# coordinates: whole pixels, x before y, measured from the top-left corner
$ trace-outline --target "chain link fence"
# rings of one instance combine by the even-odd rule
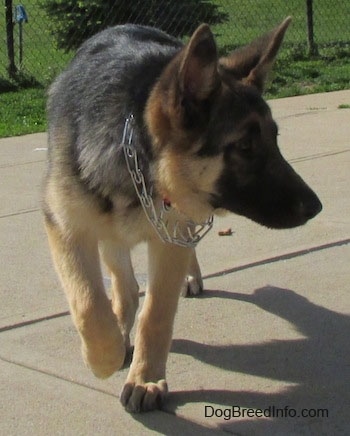
[[[206,22],[211,25],[222,53],[247,42],[274,27],[288,15],[293,17],[292,25],[287,33],[285,47],[294,50],[298,50],[310,55],[322,55],[322,51],[326,49],[341,50],[350,46],[350,2],[346,0],[179,0],[34,0],[27,0],[21,4],[16,4],[11,0],[2,0],[2,7],[0,11],[0,91],[13,80],[28,80],[34,83],[46,85],[60,72],[72,56],[77,46],[88,37],[107,26],[130,22],[158,27],[175,36],[186,39],[201,22]]]

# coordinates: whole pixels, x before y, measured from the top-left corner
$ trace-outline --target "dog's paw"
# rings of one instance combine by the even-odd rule
[[[188,275],[185,280],[182,287],[181,291],[181,295],[185,297],[192,297],[200,295],[203,291],[203,282],[201,277],[194,276],[190,275]]]
[[[83,343],[82,348],[82,353],[84,361],[87,367],[89,367],[95,376],[102,379],[108,378],[115,372],[123,367],[127,355],[124,343],[117,343],[115,341],[109,344],[107,343],[102,344],[100,343],[94,346]]]
[[[157,409],[161,409],[168,392],[168,387],[165,380],[159,380],[157,383],[151,382],[140,384],[127,382],[124,386],[120,397],[120,401],[127,411],[131,413],[136,413],[149,411]]]

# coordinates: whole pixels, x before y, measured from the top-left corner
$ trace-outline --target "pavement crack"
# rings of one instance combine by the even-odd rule
[[[227,269],[214,273],[203,276],[203,279],[209,279],[223,276],[240,271],[244,270],[281,261],[287,260],[306,255],[316,252],[340,246],[350,244],[350,238],[345,239],[329,243],[300,250],[293,252],[288,253],[257,261]]]
[[[26,327],[26,326],[39,323],[66,316],[67,316],[71,313],[68,311],[64,311],[66,312],[62,312],[54,314],[39,318],[33,319],[26,321],[6,326],[0,328],[0,333],[7,331],[13,330],[19,328]]]
[[[288,160],[288,162],[293,163],[303,162],[305,161],[318,159],[322,158],[341,154],[345,153],[350,152],[350,147],[346,149],[340,150],[332,152],[326,152],[310,155],[298,157]]]
[[[17,366],[24,369],[32,371],[63,381],[67,382],[71,384],[75,385],[95,391],[115,398],[119,399],[119,396],[105,390],[99,388],[93,387],[84,383],[74,380],[68,378],[54,373],[50,371],[40,369],[30,365],[26,364],[4,357],[0,355],[0,360],[6,363]]]
[[[28,209],[21,211],[11,213],[3,215],[0,215],[0,219],[2,218],[6,218],[16,216],[30,213],[37,212],[41,210],[40,208],[36,208],[32,209]]]

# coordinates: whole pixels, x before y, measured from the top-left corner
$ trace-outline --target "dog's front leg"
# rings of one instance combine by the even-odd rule
[[[191,254],[189,266],[185,280],[182,286],[181,292],[182,296],[187,297],[191,297],[200,295],[203,291],[203,281],[199,264],[197,258],[195,248],[191,249]]]
[[[129,335],[133,325],[138,304],[139,297],[138,295],[139,287],[134,275],[130,254],[130,249],[122,244],[118,244],[118,241],[104,240],[100,242],[100,249],[101,255],[111,275],[112,287],[112,306],[113,310],[116,315],[124,340],[127,352],[129,355],[130,347],[130,342]]]
[[[136,412],[152,410],[160,407],[167,393],[167,384],[165,380],[165,372],[166,362],[171,343],[173,324],[181,287],[187,271],[191,250],[171,244],[166,244],[157,240],[149,243],[149,284],[142,311],[139,316],[135,344],[135,350],[129,374],[121,395],[121,402],[129,412]]]
[[[58,225],[47,221],[46,226],[49,242],[54,263],[65,290],[73,320],[82,340],[82,352],[85,362],[92,370],[95,375],[102,378],[108,377],[122,367],[125,357],[125,347],[123,337],[111,305],[105,293],[102,279],[96,238],[87,233],[81,234],[71,231],[63,232]]]

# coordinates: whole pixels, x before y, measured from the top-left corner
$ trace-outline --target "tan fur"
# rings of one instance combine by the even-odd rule
[[[207,98],[217,89],[221,87],[217,65],[217,50],[213,35],[208,25],[202,24],[194,33],[189,42],[167,66],[161,77],[152,90],[147,102],[145,114],[145,121],[150,134],[154,140],[152,145],[157,153],[170,144],[174,150],[183,151],[193,148],[196,137],[185,130],[182,121],[183,112],[182,103],[184,98],[195,99],[199,101]]]
[[[248,85],[256,87],[260,90],[262,90],[268,74],[271,69],[278,51],[282,42],[286,31],[291,21],[291,17],[287,17],[282,23],[273,30],[264,36],[254,41],[250,44],[234,52],[227,56],[220,58],[218,66],[222,67],[223,72],[227,72],[233,75],[237,79]],[[252,59],[256,62],[252,65]]]
[[[203,286],[199,265],[194,250],[162,242],[149,223],[141,207],[129,207],[134,198],[130,199],[108,188],[98,194],[107,195],[112,207],[104,213],[99,206],[99,197],[85,185],[82,167],[79,176],[72,170],[70,142],[74,139],[68,137],[69,120],[64,117],[50,129],[51,156],[49,174],[45,183],[44,206],[47,232],[53,260],[66,294],[74,323],[81,337],[83,358],[96,376],[104,378],[121,368],[130,345],[129,335],[134,323],[138,302],[138,287],[133,271],[130,255],[131,247],[142,241],[148,242],[149,282],[143,307],[139,316],[136,334],[134,354],[129,374],[121,395],[122,404],[131,412],[157,408],[167,392],[165,377],[165,366],[171,342],[173,323],[180,292],[187,273],[186,293],[198,294]],[[187,45],[170,61],[152,89],[147,101],[144,118],[154,158],[150,164],[150,172],[155,184],[154,199],[157,207],[164,198],[179,212],[177,218],[183,223],[189,218],[198,223],[207,219],[214,211],[209,200],[216,192],[216,183],[225,169],[223,151],[208,157],[200,156],[199,150],[205,144],[201,138],[205,136],[208,119],[202,118],[203,112],[197,108],[198,126],[184,126],[184,112],[189,111],[201,100],[216,98],[226,85],[219,80],[217,53],[214,38],[207,25],[198,28]],[[265,66],[273,60],[289,21],[287,19],[269,39],[256,70],[246,72],[238,79],[259,86],[265,75]],[[104,262],[111,275],[112,289],[112,302],[106,295],[102,278],[100,259]],[[224,74],[237,67],[237,57],[221,59],[221,66],[227,69]],[[225,142],[238,139],[226,132]],[[51,88],[51,99],[58,90]]]
[[[145,301],[138,322],[133,360],[124,390],[124,396],[138,384],[139,389],[133,391],[127,407],[132,411],[140,403],[140,396],[145,395],[143,402],[147,411],[147,403],[154,398],[154,388],[158,380],[157,394],[165,395],[167,390],[165,380],[165,365],[171,341],[173,323],[179,295],[179,291],[187,270],[191,250],[173,245],[164,243],[156,239],[149,244],[149,284]]]
[[[218,81],[218,76],[216,62],[216,52],[214,58],[203,61],[202,57],[194,55],[200,46],[201,42],[211,40],[213,45],[215,45],[211,31],[208,25],[202,24],[193,34],[190,41],[185,50],[179,72],[180,82],[186,83],[189,91],[194,94],[199,100],[204,99],[212,92],[213,88],[215,88]]]
[[[102,259],[110,272],[112,284],[112,305],[113,311],[116,315],[119,325],[126,347],[130,347],[130,340],[129,335],[134,323],[136,311],[138,306],[138,293],[139,287],[134,275],[133,269],[130,257],[130,248],[121,244],[117,244],[114,240],[104,240],[100,242],[100,251]]]
[[[61,233],[57,226],[48,223],[46,227],[53,259],[67,296],[73,320],[82,340],[82,351],[84,359],[96,376],[103,378],[107,377],[122,366],[125,356],[125,348],[122,335],[110,303],[104,291],[101,273],[99,267],[97,243],[96,239],[85,234],[80,236],[68,236]]]
[[[104,378],[109,376],[123,365],[126,349],[130,344],[129,337],[138,304],[138,286],[134,277],[129,253],[130,247],[117,238],[115,234],[126,233],[131,229],[122,226],[123,222],[114,222],[112,227],[92,208],[85,196],[85,207],[80,215],[81,231],[77,230],[78,214],[72,214],[71,226],[62,219],[61,224],[47,222],[46,227],[53,259],[67,296],[73,320],[82,340],[82,350],[84,359],[96,376]],[[155,237],[150,242],[150,285],[139,323],[138,331],[143,332],[135,345],[141,362],[149,362],[143,370],[146,378],[153,380],[163,367],[163,379],[167,351],[169,347],[172,323],[181,286],[187,270],[189,250],[163,243]],[[103,235],[100,245],[101,256],[111,274],[112,280],[112,304],[108,299],[104,290],[98,256],[98,241],[96,235]],[[157,320],[157,332],[154,345],[142,344],[147,338],[147,324],[153,326],[153,320]],[[62,192],[58,190],[55,195],[46,198],[52,210],[59,202],[63,203]],[[165,313],[152,313],[159,307]],[[156,366],[148,354],[154,355]],[[159,306],[159,298],[164,299],[163,303]],[[89,205],[91,215],[86,215]],[[82,207],[78,202],[73,207]],[[158,304],[154,301],[157,294]],[[109,227],[110,235],[106,234]],[[136,368],[141,364],[135,363]],[[92,223],[91,227],[86,223]],[[142,354],[147,353],[147,357]]]
[[[196,222],[203,222],[214,212],[209,206],[208,197],[210,193],[215,192],[215,182],[222,170],[223,166],[223,162],[222,155],[212,158],[201,158],[194,156],[191,152],[180,154],[170,148],[163,151],[158,165],[157,172],[159,184],[158,191],[165,197],[170,200],[172,205],[179,211]]]

